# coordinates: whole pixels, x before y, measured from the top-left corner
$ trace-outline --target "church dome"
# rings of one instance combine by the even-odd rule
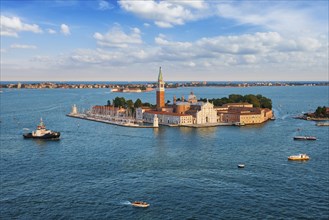
[[[188,102],[193,103],[197,102],[197,98],[194,94],[192,91],[188,97]]]

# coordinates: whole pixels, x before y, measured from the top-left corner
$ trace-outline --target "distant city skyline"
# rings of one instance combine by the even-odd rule
[[[1,0],[1,81],[156,81],[159,68],[161,65],[165,81],[329,81],[328,70],[328,0],[304,1],[204,1],[200,0],[188,1],[166,1],[96,0],[92,1],[66,0],[42,1],[33,0],[19,1]]]

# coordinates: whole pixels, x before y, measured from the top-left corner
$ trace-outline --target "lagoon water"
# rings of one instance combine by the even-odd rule
[[[317,127],[314,122],[293,119],[292,116],[303,112],[314,111],[317,106],[329,106],[329,87],[302,87],[201,88],[182,88],[166,90],[166,99],[172,100],[173,95],[187,97],[191,90],[199,97],[218,98],[233,94],[261,94],[272,99],[273,107],[277,119],[258,126],[202,128],[198,129],[161,127],[157,129],[141,129],[121,127],[66,117],[70,110],[72,104],[77,104],[80,109],[86,109],[93,105],[105,105],[107,101],[119,96],[134,100],[140,97],[143,101],[155,103],[155,92],[127,94],[113,93],[106,89],[83,89],[79,90],[51,89],[46,90],[4,89],[0,95],[1,101],[1,135],[0,158],[1,177],[0,200],[0,219],[7,219],[329,219],[329,127]],[[61,139],[57,141],[24,140],[22,136],[24,128],[34,129],[39,122],[41,116],[48,128],[61,132]],[[292,162],[287,160],[288,155],[307,153],[312,158],[306,162]],[[319,139],[315,141],[293,141],[293,135],[314,135]],[[129,201],[135,200],[146,201],[152,205],[146,209],[132,207]],[[237,168],[238,163],[243,163],[247,166],[243,169]]]

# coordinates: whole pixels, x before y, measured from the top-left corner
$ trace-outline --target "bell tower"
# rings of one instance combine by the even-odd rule
[[[158,86],[156,92],[156,100],[157,110],[160,111],[162,107],[165,107],[165,91],[163,78],[162,74],[161,67],[159,69],[158,82]]]

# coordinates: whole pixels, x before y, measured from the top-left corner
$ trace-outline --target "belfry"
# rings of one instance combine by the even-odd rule
[[[161,111],[161,108],[165,107],[165,91],[163,78],[161,68],[160,66],[159,70],[158,81],[158,85],[156,93],[156,102],[157,110],[160,111]]]

